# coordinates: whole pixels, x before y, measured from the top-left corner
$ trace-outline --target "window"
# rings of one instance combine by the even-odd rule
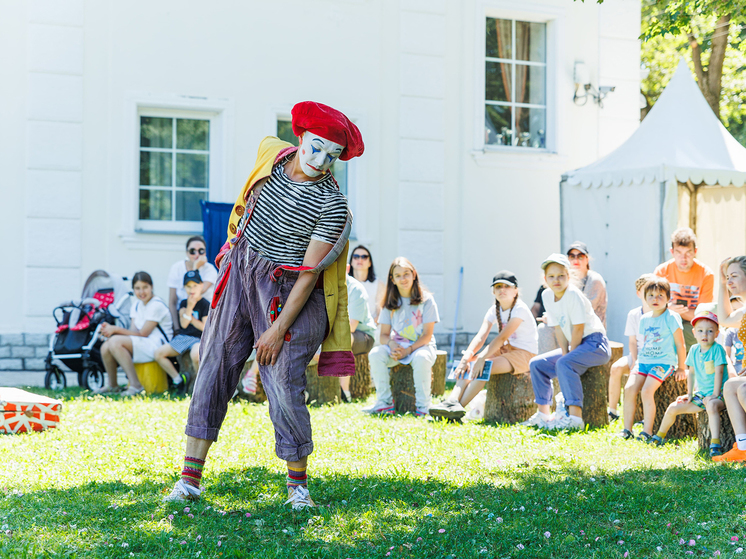
[[[184,118],[160,116],[148,116],[141,114],[139,118],[139,181],[138,218],[141,227],[160,230],[193,230],[201,228],[201,212],[200,201],[209,199],[210,177],[210,146],[211,120],[207,118]]]
[[[547,75],[546,52],[546,24],[486,17],[485,97],[485,117],[484,140],[486,146],[513,146],[523,148],[546,149],[547,113],[546,90]]]
[[[332,174],[337,182],[341,191],[349,200],[348,185],[348,162],[336,160],[331,169]],[[294,134],[292,130],[292,125],[290,120],[282,119],[277,119],[277,137],[296,146],[300,145],[298,139]]]

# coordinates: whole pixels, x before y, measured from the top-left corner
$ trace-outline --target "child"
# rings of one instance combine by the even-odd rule
[[[624,428],[620,436],[628,440],[634,437],[632,430],[635,412],[637,395],[641,394],[644,413],[644,428],[637,439],[647,443],[651,442],[656,412],[654,396],[657,389],[674,372],[677,381],[683,380],[685,376],[684,369],[686,357],[682,324],[680,315],[668,309],[671,291],[668,280],[656,276],[645,285],[644,290],[645,299],[651,311],[642,317],[639,328],[640,334],[643,338],[643,345],[639,352],[638,361],[638,373],[630,377],[625,387],[624,400]]]
[[[459,419],[467,413],[464,408],[483,388],[486,381],[471,380],[480,376],[486,360],[492,360],[492,374],[524,373],[529,371],[529,360],[536,356],[538,349],[536,322],[529,308],[519,297],[516,275],[509,271],[501,271],[492,279],[492,292],[495,298],[495,304],[489,306],[481,327],[462,357],[456,371],[457,383],[449,397],[440,404],[430,408],[430,415],[445,417],[449,419]],[[484,350],[480,352],[494,323],[498,325],[498,335]],[[469,375],[469,363],[476,361]]]
[[[727,328],[724,344],[727,357],[731,360],[735,372],[737,376],[741,375],[743,371],[744,347],[738,337],[738,328]],[[743,303],[739,296],[732,296],[730,299],[731,306],[734,311],[743,307]]]
[[[642,337],[639,333],[639,326],[642,315],[650,311],[645,301],[643,289],[646,283],[655,276],[651,274],[644,274],[635,281],[636,294],[643,304],[629,311],[624,334],[629,337],[629,354],[621,358],[612,365],[610,373],[609,386],[609,403],[608,414],[611,421],[619,419],[617,408],[621,394],[621,379],[623,375],[631,375],[637,373],[636,366],[638,350],[642,345]]]
[[[548,327],[553,327],[560,348],[534,357],[530,362],[531,377],[538,410],[524,425],[533,425],[550,429],[583,429],[585,425],[582,418],[583,392],[580,376],[590,368],[607,363],[612,355],[603,325],[593,310],[590,302],[577,287],[570,285],[570,264],[568,258],[561,254],[552,254],[542,264],[548,289],[541,294],[546,311]],[[550,413],[553,391],[551,380],[557,376],[567,407],[567,412],[552,420]]]
[[[439,321],[437,306],[432,296],[421,287],[418,275],[414,267],[406,258],[399,257],[394,260],[389,269],[384,305],[377,322],[381,325],[381,345],[372,349],[369,355],[370,368],[377,394],[375,405],[362,411],[369,414],[394,414],[393,400],[390,388],[390,368],[400,363],[411,364],[413,372],[416,402],[416,415],[419,417],[427,415],[431,400],[431,383],[432,367],[436,359],[436,346],[433,332],[435,323]]]
[[[182,355],[189,351],[195,372],[199,370],[199,345],[206,318],[210,308],[209,302],[203,297],[202,288],[202,280],[198,271],[187,271],[183,278],[184,288],[187,294],[187,299],[181,301],[178,312],[179,323],[182,329],[169,343],[162,346],[155,352],[155,359],[159,364],[173,380],[174,390],[181,394],[185,392],[191,379],[189,371],[177,372],[170,358]]]
[[[722,448],[720,442],[720,412],[725,408],[722,396],[722,388],[727,376],[723,373],[727,362],[725,349],[715,341],[719,330],[718,316],[710,311],[699,311],[692,320],[693,333],[698,343],[692,346],[686,359],[688,370],[688,395],[679,396],[676,401],[670,404],[662,420],[658,433],[651,439],[658,445],[664,444],[666,434],[675,421],[677,416],[683,414],[699,414],[703,409],[707,411],[712,438],[709,451],[711,457],[722,455]],[[694,393],[695,377],[697,392]]]

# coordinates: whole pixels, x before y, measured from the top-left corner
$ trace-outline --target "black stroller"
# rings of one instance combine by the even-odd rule
[[[115,324],[124,328],[130,327],[129,311],[133,295],[129,290],[125,277],[120,280],[100,269],[90,275],[84,286],[80,300],[66,302],[54,309],[53,315],[57,324],[57,329],[50,342],[50,346],[45,365],[46,369],[45,384],[46,389],[61,390],[67,386],[66,376],[60,363],[78,374],[78,384],[90,390],[103,386],[105,382],[105,372],[100,352],[102,341],[99,337],[99,332],[103,323]]]

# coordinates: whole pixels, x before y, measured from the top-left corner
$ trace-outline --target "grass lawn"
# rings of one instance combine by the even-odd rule
[[[631,557],[741,557],[746,531],[745,470],[739,465],[717,465],[697,455],[696,440],[657,449],[611,437],[621,426],[593,432],[552,435],[528,428],[435,423],[407,416],[382,419],[363,416],[360,403],[311,409],[316,449],[309,459],[310,490],[320,509],[294,513],[285,505],[285,464],[275,457],[273,432],[265,404],[232,403],[220,437],[209,455],[203,480],[206,491],[201,501],[186,508],[163,504],[160,499],[172,489],[182,465],[188,400],[161,398],[117,399],[91,395],[77,388],[66,391],[60,428],[41,433],[0,436],[0,557],[282,557],[375,558]]]

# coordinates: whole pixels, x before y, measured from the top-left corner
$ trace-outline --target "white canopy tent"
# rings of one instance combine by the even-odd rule
[[[592,164],[565,174],[560,185],[561,197],[561,231],[563,248],[576,239],[586,242],[593,258],[591,266],[601,273],[607,281],[609,293],[607,321],[610,338],[619,341],[624,340],[623,330],[628,310],[638,305],[634,290],[634,280],[669,258],[670,233],[679,226],[690,225],[698,235],[698,257],[715,270],[725,256],[746,253],[746,196],[741,188],[746,182],[746,150],[721,124],[703,97],[683,58],[672,79],[650,112],[632,136],[616,150]]]

